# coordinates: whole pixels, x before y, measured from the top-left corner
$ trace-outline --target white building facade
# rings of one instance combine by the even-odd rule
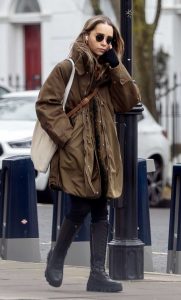
[[[181,40],[180,36],[181,32],[181,0],[162,0],[162,10],[155,36],[154,44],[155,48],[155,52],[161,47],[164,52],[168,54],[168,61],[167,72],[168,84],[161,90],[161,94],[163,95],[160,99],[160,103],[162,108],[161,113],[161,123],[166,130],[171,144],[172,152],[172,158],[177,156],[177,161],[181,162],[181,157],[177,154],[181,153],[181,136],[180,132],[181,124],[181,57]],[[154,1],[147,0],[147,20],[151,22],[154,16],[157,0],[152,0]]]
[[[81,30],[83,25],[87,19],[93,15],[93,10],[89,0],[37,0],[0,0],[0,34],[1,38],[0,49],[0,81],[7,85],[11,85],[18,89],[35,89],[39,88],[57,62],[65,58],[68,54],[72,43]],[[105,13],[115,20],[113,10],[108,0],[102,0],[101,7]]]
[[[156,32],[154,38],[154,45],[156,50],[162,47],[165,52],[169,54],[169,76],[173,77],[174,72],[181,76],[181,62],[180,58],[181,48],[181,41],[180,37],[181,27],[181,0],[162,0],[162,9],[161,14]],[[157,0],[147,0],[146,3],[147,21],[152,22],[155,15],[155,11]]]

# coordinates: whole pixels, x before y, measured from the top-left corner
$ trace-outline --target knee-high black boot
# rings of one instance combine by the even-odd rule
[[[67,252],[68,248],[70,247],[71,243],[73,240],[75,235],[79,229],[81,225],[82,224],[76,224],[70,220],[65,218],[61,226],[60,232],[56,243],[55,248],[48,253],[47,262],[47,266],[45,271],[45,275],[46,279],[51,286],[57,287],[61,286],[63,278],[63,272],[64,262]]]
[[[91,259],[91,269],[89,278],[87,284],[87,291],[108,292],[115,292],[122,291],[122,285],[121,283],[117,281],[111,280],[109,276],[105,271],[105,264],[106,248],[107,244],[108,228],[108,222],[106,221],[102,221],[95,223],[91,224],[91,237],[90,241]]]

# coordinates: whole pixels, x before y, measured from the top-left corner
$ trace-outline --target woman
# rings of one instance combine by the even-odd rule
[[[50,285],[58,287],[62,284],[64,260],[68,249],[75,235],[89,212],[91,212],[91,235],[90,240],[91,260],[91,268],[87,286],[87,291],[116,292],[123,290],[120,282],[111,280],[104,269],[108,231],[107,210],[107,199],[117,199],[122,193],[122,179],[123,175],[121,158],[118,140],[115,127],[114,112],[127,112],[140,101],[138,89],[121,62],[121,58],[123,54],[123,42],[119,32],[108,17],[100,15],[93,17],[86,22],[81,32],[73,44],[70,55],[74,62],[76,71],[66,106],[66,112],[63,111],[61,103],[66,85],[70,76],[72,67],[69,61],[65,60],[56,65],[41,89],[36,106],[38,119],[53,141],[59,146],[51,162],[49,182],[51,188],[60,189],[69,194],[71,201],[71,208],[64,220],[55,246],[48,254],[45,276]],[[70,118],[66,115],[80,103],[82,99],[91,94],[95,94],[86,106],[85,106]]]

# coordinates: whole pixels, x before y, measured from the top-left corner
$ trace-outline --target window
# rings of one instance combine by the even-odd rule
[[[40,12],[40,7],[37,1],[38,0],[18,0],[17,3],[15,11],[17,13],[27,13],[36,12]]]

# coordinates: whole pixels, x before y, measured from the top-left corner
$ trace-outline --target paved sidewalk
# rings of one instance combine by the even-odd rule
[[[175,275],[152,273],[145,273],[144,280],[124,281],[123,284],[124,291],[120,293],[102,293],[86,292],[85,289],[89,271],[89,269],[84,267],[78,267],[66,266],[65,268],[63,285],[59,288],[54,288],[48,285],[44,278],[45,263],[28,263],[0,260],[0,300],[4,300],[8,299],[15,300],[26,300],[67,299],[77,299],[75,300],[84,299],[88,300],[95,299],[112,299],[114,296],[114,300],[118,299],[125,300],[180,300],[181,296],[181,275]]]

